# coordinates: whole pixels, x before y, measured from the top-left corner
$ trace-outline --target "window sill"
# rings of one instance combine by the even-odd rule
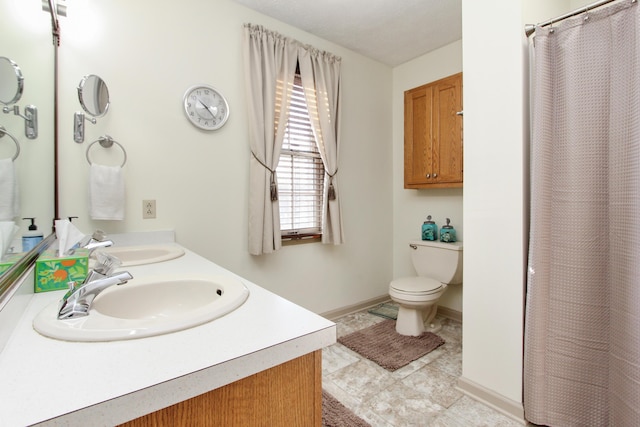
[[[322,235],[320,234],[301,234],[297,235],[282,236],[282,244],[285,246],[289,246],[293,245],[309,243],[320,242]]]

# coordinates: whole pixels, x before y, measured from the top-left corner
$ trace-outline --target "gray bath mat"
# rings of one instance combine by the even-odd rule
[[[376,307],[368,310],[368,313],[372,314],[389,319],[396,320],[398,313],[398,306],[388,303],[384,303]]]
[[[394,371],[425,355],[445,343],[443,339],[437,335],[430,332],[425,332],[418,337],[406,336],[398,334],[395,329],[395,321],[385,320],[375,325],[355,332],[338,339],[338,342],[390,371]]]
[[[352,412],[330,394],[324,390],[322,392],[322,423],[323,427],[370,427],[370,425]]]

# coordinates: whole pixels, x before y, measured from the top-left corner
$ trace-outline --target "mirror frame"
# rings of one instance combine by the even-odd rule
[[[77,89],[79,102],[86,113],[94,117],[102,117],[107,114],[110,104],[110,100],[108,87],[102,78],[94,74],[90,74],[83,77]]]

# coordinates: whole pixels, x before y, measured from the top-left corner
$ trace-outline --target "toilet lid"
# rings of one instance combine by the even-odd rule
[[[438,292],[442,289],[442,283],[432,278],[420,277],[406,277],[398,279],[391,282],[390,287],[399,292],[411,294],[430,294]]]

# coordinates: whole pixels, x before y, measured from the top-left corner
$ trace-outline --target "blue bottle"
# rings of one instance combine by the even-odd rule
[[[443,226],[440,231],[440,241],[442,242],[451,243],[456,242],[456,231],[453,226],[450,225],[450,219],[446,217],[446,225]]]
[[[438,239],[438,230],[437,226],[434,221],[431,220],[431,215],[428,215],[427,220],[423,223],[422,228],[422,240],[435,241]]]

